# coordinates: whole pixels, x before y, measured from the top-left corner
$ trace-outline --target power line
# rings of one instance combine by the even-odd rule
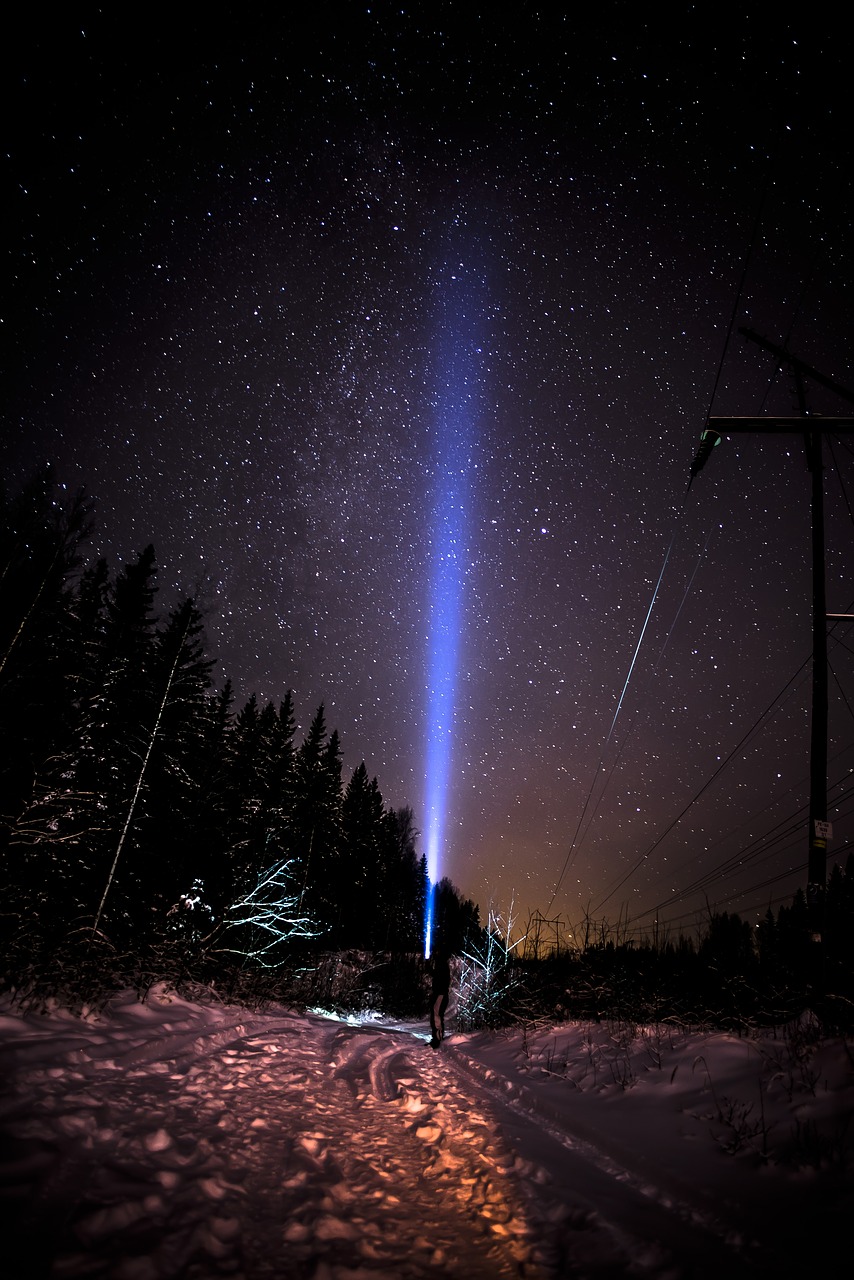
[[[721,355],[712,387],[706,415],[707,422],[714,405],[733,331],[753,252],[757,242],[765,204],[771,181],[771,167],[769,163],[745,255],[743,266],[722,348]],[[667,551],[642,631],[608,736],[563,866],[547,909],[550,910],[573,856],[578,851],[580,831],[589,806],[608,743],[611,737],[654,604],[676,535],[675,530]],[[664,652],[699,566],[699,560],[658,657]],[[600,804],[628,737],[628,733],[600,795]],[[592,816],[584,835],[585,837],[593,820]],[[710,529],[704,552],[711,537]]]
[[[771,857],[778,857],[790,847],[795,847],[795,842],[780,848],[780,843],[802,829],[803,814],[807,811],[807,805],[802,805],[780,819],[774,828],[751,841],[715,867],[676,893],[634,917],[633,924],[679,903],[703,891],[712,884],[739,868],[744,869],[751,863],[757,864],[766,861]],[[850,803],[842,808],[842,794],[834,801],[836,815],[845,819],[854,809],[854,793],[848,797]],[[851,770],[847,769],[830,785],[829,792],[833,793],[851,781]],[[754,890],[758,886],[751,886],[747,889],[733,891],[725,901],[742,896]],[[780,873],[774,880],[782,879],[793,873],[791,868]],[[835,851],[836,855],[849,846],[845,845]],[[844,753],[845,747],[834,758]],[[724,835],[718,843],[728,838]]]
[[[596,911],[600,910],[626,882],[635,874],[663,840],[678,824],[685,815],[730,763],[736,754],[750,739],[767,716],[808,664],[807,658],[801,666],[733,748],[729,754],[669,825],[635,863],[593,908]]]

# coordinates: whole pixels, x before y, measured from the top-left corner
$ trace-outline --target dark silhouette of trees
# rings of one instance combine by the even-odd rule
[[[75,716],[75,656],[76,626],[68,579],[79,567],[81,550],[90,532],[90,504],[82,492],[65,505],[56,499],[48,470],[40,472],[14,501],[0,497],[0,814],[7,829],[31,799],[35,772],[40,763],[59,749]]]
[[[354,771],[344,793],[342,805],[340,877],[341,898],[339,905],[341,924],[341,942],[351,946],[365,931],[363,922],[372,921],[367,941],[374,947],[382,924],[377,913],[380,897],[384,829],[382,821],[383,805],[376,778],[370,781],[363,761]]]
[[[409,807],[387,811],[382,820],[382,838],[379,850],[379,860],[376,945],[384,949],[419,952],[422,947],[428,884],[426,858],[417,854],[417,833],[413,810]]]
[[[340,838],[342,796],[341,789],[341,753],[337,731],[328,736],[324,708],[322,704],[316,712],[303,742],[296,751],[294,762],[294,796],[288,845],[295,862],[302,900],[311,915],[323,920],[332,932],[339,930],[342,887]]]
[[[254,694],[236,711],[231,684],[211,688],[215,663],[207,656],[202,612],[190,598],[158,618],[155,550],[149,546],[113,576],[104,560],[81,567],[82,546],[89,532],[89,505],[83,497],[60,501],[45,472],[17,499],[0,505],[0,846],[3,872],[0,929],[7,983],[73,963],[103,968],[106,956],[153,955],[162,946],[209,978],[230,958],[262,967],[283,962],[291,942],[331,947],[419,949],[427,879],[410,810],[387,811],[377,783],[362,763],[343,788],[341,743],[320,705],[300,743],[296,743],[293,696],[261,706]]]
[[[442,877],[435,886],[434,895],[434,947],[443,949],[446,953],[460,954],[472,944],[481,931],[481,925],[478,906],[471,900],[463,898],[459,890],[448,877]]]

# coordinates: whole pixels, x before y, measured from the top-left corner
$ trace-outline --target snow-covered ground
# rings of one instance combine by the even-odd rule
[[[129,996],[115,1000],[102,1015],[81,1020],[59,1011],[23,1017],[6,1005],[0,1016],[0,1208],[3,1212],[3,1276],[148,1280],[229,1276],[360,1280],[436,1276],[482,1278],[786,1276],[814,1271],[835,1255],[852,1213],[854,1064],[843,1043],[810,1045],[800,1036],[756,1039],[655,1029],[570,1024],[495,1035],[451,1036],[438,1053],[428,1048],[426,1028],[374,1019],[347,1023],[319,1014],[255,1014],[210,1003],[189,1003],[160,989],[139,1005]]]

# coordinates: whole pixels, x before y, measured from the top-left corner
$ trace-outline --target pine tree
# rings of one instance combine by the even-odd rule
[[[146,903],[165,911],[199,863],[197,823],[203,802],[209,797],[207,781],[202,772],[206,730],[207,696],[214,662],[205,657],[203,619],[193,599],[188,599],[172,612],[165,626],[157,630],[152,675],[154,687],[165,690],[145,778],[146,803],[140,816],[139,843],[145,854],[134,877]]]
[[[339,845],[341,807],[341,752],[337,731],[327,738],[325,710],[321,704],[294,759],[294,786],[291,835],[291,849],[302,896],[317,922],[328,930],[337,930],[340,916],[340,878]]]
[[[162,797],[166,792],[166,779],[175,784],[179,792],[186,792],[186,774],[182,767],[199,735],[204,692],[208,684],[211,663],[202,658],[200,614],[191,600],[179,608],[159,635],[150,662],[150,688],[153,693],[151,725],[142,740],[138,773],[128,795],[127,807],[93,926],[93,934],[98,930],[108,894],[113,887],[120,858],[126,849],[131,856],[125,858],[121,879],[126,905],[122,914],[140,938],[151,918],[143,913],[157,910],[157,876],[163,874],[164,860],[152,846],[150,829],[153,804],[145,802],[153,782]],[[184,867],[179,867],[171,883],[159,887],[160,907],[176,896],[172,885],[184,878]],[[190,710],[195,710],[196,720],[190,729]],[[148,848],[145,840],[146,826],[149,830]]]
[[[396,951],[419,952],[423,943],[427,882],[426,858],[417,856],[417,835],[412,808],[387,811],[383,816],[382,837],[379,854],[378,919],[378,946]]]
[[[65,843],[66,793],[75,786],[67,766],[69,743],[76,723],[81,654],[75,642],[75,578],[82,546],[89,533],[89,505],[82,493],[69,502],[57,497],[48,472],[36,476],[19,498],[0,509],[0,853],[2,857],[3,934],[0,945],[9,957],[23,945],[36,951],[54,934],[56,924],[80,905],[74,853]]]
[[[251,695],[228,733],[225,800],[227,839],[231,869],[229,893],[246,891],[262,872],[290,852],[295,763],[293,740],[294,725],[292,699],[289,692],[277,710],[271,702],[259,710],[256,695]]]
[[[82,492],[68,503],[58,500],[48,471],[40,472],[17,499],[0,508],[0,820],[4,844],[11,826],[32,799],[35,778],[45,759],[61,748],[73,716],[74,654],[72,639],[71,580],[78,567],[81,549],[90,531],[91,505]]]
[[[80,763],[85,786],[100,796],[111,821],[119,824],[135,781],[156,710],[154,670],[156,660],[154,603],[156,571],[154,549],[149,545],[132,564],[126,565],[107,593],[102,645],[92,677],[90,699],[84,711],[84,756]]]
[[[0,505],[0,811],[3,821],[5,954],[49,956],[68,935],[103,933],[120,948],[136,951],[163,938],[209,956],[219,948],[261,965],[280,960],[295,938],[315,937],[321,928],[325,944],[414,949],[420,946],[427,884],[426,861],[417,855],[412,810],[386,812],[377,780],[359,765],[342,795],[342,751],[337,731],[328,732],[322,703],[297,749],[292,695],[260,708],[254,694],[235,717],[231,685],[210,693],[212,661],[206,657],[202,615],[192,600],[184,601],[160,624],[155,613],[156,564],[150,545],[112,579],[103,559],[80,571],[78,554],[89,529],[86,499],[58,503],[44,475],[15,503]],[[451,916],[466,928],[478,911],[453,892]],[[188,931],[172,907],[189,903],[198,911]]]
[[[221,691],[206,697],[202,716],[196,775],[198,782],[190,817],[196,861],[193,871],[193,879],[201,879],[207,901],[211,903],[216,917],[220,918],[232,884],[232,864],[229,854],[229,777],[230,745],[234,697],[231,683],[227,679]]]
[[[832,981],[838,993],[850,999],[854,996],[854,855],[849,853],[844,870],[836,863],[828,879],[826,898],[824,935],[828,961],[832,967]]]
[[[464,899],[461,893],[448,877],[442,877],[435,886],[434,899],[435,920],[434,931],[434,947],[444,949],[447,953],[460,954],[467,945],[473,946],[482,932],[477,905],[471,899]]]
[[[363,761],[354,771],[345,791],[342,804],[341,875],[339,886],[339,913],[342,942],[345,946],[378,946],[381,929],[381,874],[383,805],[376,778],[369,782],[366,766]]]
[[[295,759],[294,740],[295,724],[292,693],[288,690],[275,715],[271,715],[266,734],[267,769],[265,803],[275,826],[277,839],[284,844],[288,843],[288,839],[293,801]]]
[[[811,934],[808,910],[804,891],[799,888],[795,893],[790,906],[781,906],[778,912],[776,931],[781,978],[795,987],[805,982],[811,966]]]

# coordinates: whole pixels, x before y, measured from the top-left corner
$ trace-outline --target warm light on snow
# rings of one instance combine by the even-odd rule
[[[812,1044],[808,1025],[759,1037],[617,1023],[547,1025],[490,1035],[452,1035],[438,1053],[423,1044],[424,1026],[331,1014],[254,1013],[238,1008],[188,1003],[160,989],[142,1006],[130,996],[115,1000],[106,1015],[81,1021],[62,1011],[22,1017],[6,1001],[0,1012],[0,1062],[6,1082],[0,1152],[0,1200],[12,1211],[4,1242],[9,1257],[24,1249],[30,1275],[107,1276],[125,1280],[177,1280],[186,1276],[270,1276],[270,1258],[281,1259],[281,1275],[329,1277],[531,1277],[552,1280],[578,1275],[783,1277],[810,1262],[817,1268],[842,1231],[852,1156],[849,1132],[854,1090],[850,1058],[840,1041]]]

